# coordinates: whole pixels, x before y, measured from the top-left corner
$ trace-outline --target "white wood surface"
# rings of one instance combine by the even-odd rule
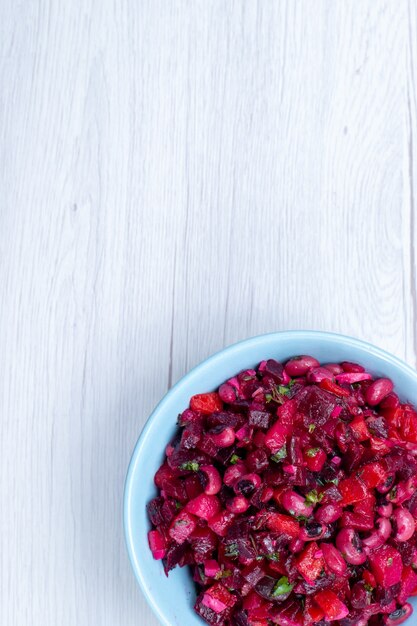
[[[5,626],[157,626],[129,570],[122,534],[122,498],[124,478],[131,451],[145,419],[169,386],[193,365],[228,343],[266,331],[291,328],[329,329],[368,339],[417,365],[417,219],[417,4],[411,0],[122,0],[28,0],[0,2],[0,356],[0,530],[0,625]]]

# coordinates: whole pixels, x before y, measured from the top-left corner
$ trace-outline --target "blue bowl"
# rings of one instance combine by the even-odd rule
[[[383,375],[391,378],[400,397],[417,405],[417,372],[397,358],[368,343],[337,334],[311,331],[286,331],[258,336],[233,345],[212,356],[192,370],[169,391],[150,416],[136,445],[127,474],[124,501],[124,521],[126,542],[133,570],[147,600],[160,622],[165,626],[201,626],[204,622],[194,613],[195,589],[187,568],[173,570],[167,579],[164,573],[162,563],[153,559],[147,543],[149,524],[146,513],[146,505],[156,494],[153,478],[163,459],[165,447],[175,433],[177,415],[187,407],[189,399],[194,394],[216,389],[222,382],[242,369],[253,367],[263,359],[274,358],[281,361],[298,354],[311,354],[321,362],[338,362],[347,360],[361,363],[376,376]],[[417,626],[417,611],[406,623],[410,626]]]

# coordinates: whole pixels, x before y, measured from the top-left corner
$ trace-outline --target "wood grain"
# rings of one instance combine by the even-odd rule
[[[0,280],[3,292],[0,304],[2,372],[0,377],[1,439],[0,448],[1,540],[0,563],[0,623],[9,626],[157,625],[131,574],[122,537],[122,498],[124,477],[132,448],[149,412],[174,381],[213,351],[246,336],[284,328],[323,328],[366,338],[417,365],[416,205],[417,173],[416,63],[417,11],[413,0],[307,1],[140,0],[112,1],[6,0],[0,5]]]

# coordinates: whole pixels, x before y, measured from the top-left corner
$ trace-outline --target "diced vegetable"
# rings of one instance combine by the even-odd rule
[[[147,538],[153,557],[162,561],[166,574],[176,566],[189,566],[198,590],[194,611],[210,626],[327,626],[395,626],[404,622],[413,610],[407,599],[417,594],[417,412],[412,405],[401,402],[388,378],[375,379],[362,365],[346,361],[321,365],[314,356],[302,355],[281,363],[274,359],[264,359],[256,369],[245,369],[222,383],[217,391],[195,394],[178,418],[179,432],[165,445],[165,459],[153,478],[158,492],[146,507],[151,525]]]

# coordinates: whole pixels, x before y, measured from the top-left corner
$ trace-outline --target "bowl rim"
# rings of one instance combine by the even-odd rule
[[[150,607],[159,621],[165,626],[171,626],[166,617],[156,603],[152,595],[148,591],[144,576],[135,552],[130,510],[131,506],[133,480],[141,452],[145,445],[148,433],[155,418],[170,400],[171,396],[175,394],[176,390],[193,379],[200,369],[232,352],[239,352],[242,348],[246,349],[256,344],[261,340],[297,339],[322,338],[328,340],[333,339],[351,347],[364,348],[374,355],[392,363],[399,369],[417,379],[417,371],[400,358],[366,341],[351,336],[329,331],[309,330],[287,330],[265,333],[244,339],[229,345],[217,351],[196,365],[177,381],[167,392],[152,411],[145,423],[135,444],[129,464],[125,481],[123,500],[123,522],[125,542],[130,562],[137,581]]]

